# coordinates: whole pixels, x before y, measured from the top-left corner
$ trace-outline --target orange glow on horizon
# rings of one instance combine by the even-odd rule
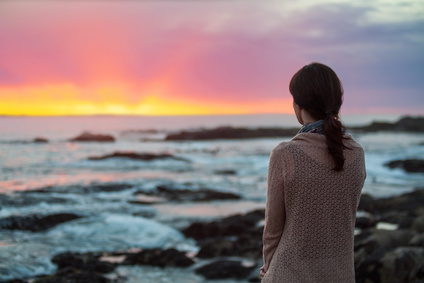
[[[0,87],[0,91],[2,98],[0,105],[0,115],[8,115],[15,116],[19,115],[38,116],[91,115],[101,114],[122,115],[149,115],[153,116],[180,115],[204,115],[227,114],[248,114],[271,113],[292,113],[292,101],[287,99],[259,99],[255,101],[240,102],[221,100],[223,101],[203,101],[190,98],[177,98],[173,96],[167,95],[167,90],[158,84],[153,84],[142,91],[120,86],[109,86],[81,89],[70,83],[53,85],[45,85],[37,87]],[[136,101],[125,101],[125,95],[128,91],[133,92],[131,97],[141,97]]]

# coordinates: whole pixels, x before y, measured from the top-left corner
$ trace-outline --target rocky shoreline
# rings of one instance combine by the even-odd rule
[[[209,280],[229,279],[259,282],[258,271],[262,263],[262,240],[264,209],[243,213],[210,221],[194,222],[180,230],[186,237],[194,239],[200,250],[195,254],[171,249],[141,249],[111,252],[65,253],[56,254],[51,260],[57,267],[56,273],[26,280],[16,279],[6,282],[126,282],[120,275],[111,276],[119,266],[138,265],[156,266],[162,268],[174,267],[193,272]],[[356,224],[357,232],[354,243],[356,283],[381,282],[424,282],[424,187],[412,192],[389,198],[375,199],[365,194],[361,196]],[[39,230],[28,229],[32,231],[43,231],[65,221],[70,221],[83,216],[68,214],[26,217],[24,220],[21,216],[0,219],[0,229],[24,229],[39,225]],[[149,194],[172,200],[171,188],[158,185],[158,189]],[[192,191],[185,189],[182,199],[176,201],[194,201]],[[125,187],[104,186],[105,190],[111,191],[125,189]]]
[[[147,133],[160,135],[162,137],[148,138],[142,138],[140,142],[153,140],[156,141],[201,141],[220,140],[243,139],[293,137],[299,131],[299,127],[292,128],[272,127],[261,127],[257,128],[241,127],[222,126],[215,128],[207,128],[188,130],[184,130],[177,132],[161,132],[155,129],[145,130],[130,130],[122,131],[123,136],[129,133]],[[404,116],[394,123],[386,122],[373,122],[369,125],[359,126],[347,127],[348,131],[356,133],[389,132],[424,133],[424,116]],[[108,143],[117,141],[117,138],[112,135],[87,132],[84,132],[77,136],[66,140],[70,142],[93,142]],[[35,137],[31,140],[26,141],[22,140],[3,141],[2,142],[15,144],[24,143],[33,143],[44,144],[50,142],[46,137]],[[132,158],[130,155],[128,158]]]
[[[293,137],[299,130],[299,128],[247,128],[225,127],[220,127],[212,129],[204,129],[189,131],[183,131],[167,135],[165,139],[167,141],[176,141],[193,140],[200,141],[205,140],[228,139],[244,139],[259,138],[282,137]],[[424,132],[424,117],[413,117],[405,116],[394,123],[382,122],[374,122],[369,125],[358,127],[350,127],[347,129],[356,132],[376,132],[380,131],[403,132]]]

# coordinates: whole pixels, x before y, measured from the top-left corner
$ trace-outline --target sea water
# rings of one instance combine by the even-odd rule
[[[267,169],[270,151],[276,144],[290,137],[237,140],[189,141],[164,141],[165,134],[185,130],[223,126],[248,127],[299,127],[293,115],[226,115],[228,116],[130,117],[96,116],[88,117],[0,117],[0,192],[16,198],[23,198],[17,191],[46,189],[47,193],[29,195],[32,203],[0,204],[0,218],[11,216],[73,212],[85,217],[55,227],[45,232],[37,232],[0,230],[0,281],[15,278],[25,278],[54,272],[55,267],[50,261],[51,257],[59,252],[112,251],[134,248],[174,247],[194,254],[198,248],[193,240],[185,238],[179,230],[195,220],[206,220],[265,207]],[[423,186],[424,174],[410,174],[398,169],[390,169],[383,165],[392,160],[424,157],[424,133],[397,133],[389,132],[365,133],[351,132],[354,138],[364,147],[366,154],[367,177],[363,191],[377,197],[397,195]],[[136,191],[147,191],[164,184],[187,184],[192,188],[207,188],[242,195],[241,201],[218,201],[202,203],[164,203],[152,205],[130,204]],[[132,282],[150,282],[153,277],[158,282],[169,282],[170,278],[175,282],[208,282],[192,272],[183,271],[177,268],[140,267],[120,267],[117,272]],[[141,161],[121,159],[87,160],[91,156],[102,156],[117,151],[128,151],[140,153],[169,153],[190,161],[172,160]],[[113,135],[117,140],[112,143],[78,143],[68,141],[84,131]],[[132,185],[132,189],[114,192],[99,192],[81,191],[81,187],[90,188],[91,184],[120,183]],[[375,120],[396,121],[397,116],[347,116],[342,118],[346,125],[363,125]],[[30,142],[36,137],[48,138],[49,143],[36,143]],[[235,174],[218,174],[219,170],[232,170]]]

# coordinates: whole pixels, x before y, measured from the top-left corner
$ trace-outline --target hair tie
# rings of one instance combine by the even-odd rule
[[[326,115],[330,115],[334,113],[334,111],[326,111],[325,113]]]

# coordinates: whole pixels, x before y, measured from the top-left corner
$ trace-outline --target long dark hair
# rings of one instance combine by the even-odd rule
[[[343,143],[343,126],[339,119],[339,111],[343,101],[343,87],[341,82],[335,72],[329,67],[320,63],[312,63],[305,66],[296,73],[291,79],[289,87],[291,93],[296,104],[307,111],[315,120],[323,120],[323,129],[326,139],[328,151],[335,163],[334,171],[342,171],[344,166],[345,158],[343,154],[343,149],[347,148]]]

